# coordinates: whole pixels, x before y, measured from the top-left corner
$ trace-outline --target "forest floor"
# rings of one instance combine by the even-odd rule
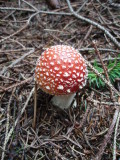
[[[3,160],[73,160],[116,160],[120,160],[120,127],[119,123],[120,89],[120,77],[114,78],[112,85],[109,79],[109,71],[106,69],[109,64],[114,64],[112,70],[120,60],[120,5],[119,0],[114,2],[106,0],[105,1],[93,0],[77,0],[65,1],[53,0],[48,3],[48,1],[38,0],[17,0],[1,0],[0,3],[0,159]],[[83,56],[93,67],[93,68],[88,64],[89,73],[93,72],[95,66],[95,62],[103,69],[101,74],[107,79],[102,81],[97,82],[100,75],[96,73],[93,78],[88,77],[87,85],[76,94],[77,107],[61,111],[50,104],[51,96],[38,89],[37,94],[37,105],[36,128],[32,127],[34,111],[34,88],[35,84],[34,79],[34,71],[37,59],[44,50],[49,46],[60,44],[70,45],[79,50]]]

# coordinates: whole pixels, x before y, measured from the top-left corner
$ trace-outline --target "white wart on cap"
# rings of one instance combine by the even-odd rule
[[[81,89],[85,86],[88,73],[84,58],[83,58],[79,52],[72,47],[71,46],[61,45],[57,45],[49,48],[47,50],[42,53],[37,62],[36,68],[35,71],[35,78],[37,83],[41,89],[47,93],[54,95],[62,95],[74,93],[80,88]]]

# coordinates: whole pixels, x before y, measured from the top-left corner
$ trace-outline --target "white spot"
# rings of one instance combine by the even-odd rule
[[[79,66],[74,67],[77,69],[80,69]]]
[[[43,74],[40,74],[41,77],[43,77]]]
[[[57,64],[61,64],[60,61],[57,61]]]
[[[82,74],[81,72],[80,77],[83,77],[83,73]]]
[[[81,66],[81,70],[83,70],[83,66]]]
[[[67,79],[71,81],[72,81],[72,78]]]
[[[71,92],[69,88],[67,91],[69,94]]]
[[[55,67],[54,70],[58,71],[60,69],[57,67]]]
[[[49,76],[49,74],[50,73],[46,72],[46,75]]]
[[[48,66],[46,66],[46,68],[51,68]]]
[[[79,82],[83,81],[81,79],[77,79],[78,83]]]
[[[62,68],[65,69],[67,67],[63,65]]]
[[[50,60],[53,58],[49,57],[49,61]]]
[[[76,75],[74,74],[71,76],[74,78],[76,78]]]
[[[70,84],[70,81],[64,81],[68,84]]]
[[[47,88],[45,89],[50,90],[50,87],[48,86],[45,87]]]
[[[40,83],[39,81],[39,85],[42,85],[41,81]]]
[[[61,70],[59,73],[60,74],[62,74]]]
[[[50,53],[53,54],[53,52]]]
[[[77,76],[79,76],[79,73],[77,73]]]
[[[76,70],[73,70],[74,73],[76,73]]]
[[[44,71],[47,69],[43,68],[43,72]]]
[[[63,79],[60,79],[61,82],[63,82]]]
[[[54,62],[49,62],[51,63],[49,64],[53,66],[54,64]]]
[[[50,72],[53,72],[52,68],[51,70],[50,68]]]
[[[47,50],[49,49],[46,50],[47,52],[46,53],[47,56],[49,54],[49,50],[48,52]]]
[[[46,77],[44,75],[44,80],[46,80]]]
[[[71,76],[66,72],[62,75],[65,77]]]
[[[57,89],[62,90],[65,88],[61,85],[60,84],[57,88]]]
[[[60,77],[60,74],[56,74],[57,77]]]
[[[72,60],[68,59],[68,62],[71,63],[71,61]]]
[[[54,54],[53,59],[56,59],[58,57],[55,55]]]
[[[84,86],[79,86],[79,89],[82,89],[83,87]]]
[[[55,80],[56,81],[58,81],[57,77]]]
[[[71,68],[73,67],[73,64],[72,64],[67,67]]]

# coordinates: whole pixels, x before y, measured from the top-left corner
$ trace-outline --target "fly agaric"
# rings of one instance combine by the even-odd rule
[[[71,46],[63,45],[57,45],[49,48],[45,51],[42,53],[37,62],[37,63],[35,71],[35,78],[36,82],[41,89],[45,92],[55,96],[51,100],[53,105],[57,106],[63,109],[68,108],[71,104],[77,91],[85,86],[88,72],[87,69],[84,58],[83,58],[79,52],[72,47]]]

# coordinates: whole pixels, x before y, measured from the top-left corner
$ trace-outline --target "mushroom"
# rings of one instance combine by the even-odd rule
[[[37,63],[35,71],[35,78],[36,82],[41,89],[45,92],[50,94],[54,96],[51,101],[53,105],[60,107],[61,109],[68,108],[71,104],[75,96],[77,91],[85,86],[88,72],[87,69],[84,58],[83,58],[79,52],[72,47],[71,46],[63,45],[57,45],[49,48],[42,53],[37,62]]]

